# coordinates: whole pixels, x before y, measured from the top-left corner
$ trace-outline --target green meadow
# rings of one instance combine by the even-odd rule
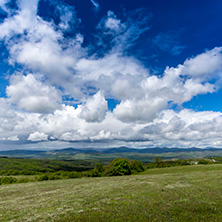
[[[222,164],[212,164],[210,165],[202,165],[180,166],[164,168],[149,169],[137,175],[108,177],[86,177],[75,179],[59,180],[23,183],[4,185],[0,185],[0,221],[58,221],[113,221],[179,221],[192,221],[209,222],[222,221]]]

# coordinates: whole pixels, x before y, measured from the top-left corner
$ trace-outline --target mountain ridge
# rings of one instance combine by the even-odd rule
[[[0,155],[10,155],[8,156],[15,155],[44,155],[60,153],[60,154],[64,153],[65,154],[74,153],[72,154],[79,153],[99,153],[103,154],[126,153],[147,153],[156,154],[160,153],[179,152],[196,152],[213,151],[217,151],[222,150],[222,149],[218,148],[209,147],[207,148],[198,148],[194,147],[190,148],[168,148],[166,147],[162,148],[158,147],[152,148],[142,148],[144,149],[131,148],[122,146],[122,147],[109,148],[105,149],[98,149],[100,150],[85,148],[87,149],[71,148],[58,149],[48,150],[26,150],[24,149],[16,150],[0,151]]]

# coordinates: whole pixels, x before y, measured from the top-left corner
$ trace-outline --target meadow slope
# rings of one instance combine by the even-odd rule
[[[24,184],[20,184],[4,185],[0,186],[0,221],[95,221],[181,221],[198,221],[205,222],[222,221],[222,164],[215,165],[205,165],[176,167],[148,170],[139,175],[116,177],[88,178],[73,179],[54,181],[32,182]]]

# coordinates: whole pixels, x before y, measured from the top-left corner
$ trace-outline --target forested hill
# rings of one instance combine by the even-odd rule
[[[188,149],[182,148],[152,148],[140,149],[124,147],[117,147],[119,148],[101,149],[80,149],[70,148],[50,150],[18,150],[0,151],[0,157],[10,157],[27,158],[50,159],[104,159],[111,159],[121,157],[133,159],[138,159],[147,161],[151,160],[156,156],[160,156],[166,159],[174,158],[181,159],[196,158],[200,158],[208,156],[222,156],[222,149],[210,148],[205,149],[195,148],[186,148]]]

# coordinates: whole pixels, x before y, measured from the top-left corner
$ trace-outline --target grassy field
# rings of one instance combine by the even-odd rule
[[[222,164],[215,165],[204,165],[186,166],[166,168],[148,170],[139,175],[135,175],[118,177],[84,178],[54,181],[32,182],[24,184],[20,184],[4,185],[0,186],[0,221],[65,221],[125,221],[176,221],[180,222],[187,221],[194,221],[209,222],[222,221]]]

